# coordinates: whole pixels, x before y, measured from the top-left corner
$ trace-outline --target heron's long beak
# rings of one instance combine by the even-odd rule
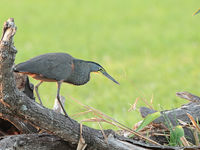
[[[103,71],[102,70],[102,74],[107,77],[107,78],[111,80],[117,84],[119,84],[114,78],[110,76],[107,72]]]

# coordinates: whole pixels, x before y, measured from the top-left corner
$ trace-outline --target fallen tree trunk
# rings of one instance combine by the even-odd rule
[[[37,133],[38,131],[36,128],[26,121],[22,120],[14,115],[13,112],[8,109],[1,103],[0,104],[0,131],[2,135],[10,135],[19,133],[22,134]],[[19,74],[14,73],[14,75],[16,83],[16,87],[21,91],[26,94],[26,95],[34,100],[33,91],[33,85],[30,83],[28,78],[27,75]]]
[[[14,150],[18,149],[23,150],[65,150],[74,150],[75,148],[75,146],[65,141],[64,141],[60,138],[53,135],[45,134],[29,134],[27,135],[23,134],[19,134],[21,135],[10,136],[6,136],[1,139],[0,144],[0,149],[3,150],[9,149],[10,150]]]
[[[191,102],[180,107],[174,109],[161,111],[161,116],[153,121],[153,123],[158,124],[164,124],[168,127],[169,125],[176,126],[181,125],[181,123],[187,124],[187,125],[191,124],[191,121],[189,117],[188,118],[188,114],[192,116],[195,120],[197,123],[200,118],[200,104],[199,106],[200,101],[200,97],[197,96],[188,92],[177,92],[176,95],[181,98],[189,100]],[[195,144],[195,137],[193,131],[187,126],[185,127],[183,127],[185,136],[187,140],[194,144]],[[141,107],[140,110],[141,116],[144,118],[148,115],[153,113],[156,112],[156,111],[146,107]]]
[[[51,134],[57,135],[66,141],[68,141],[73,144],[78,144],[80,131],[79,125],[77,121],[70,122],[70,120],[64,116],[60,114],[56,113],[52,110],[45,108],[38,104],[34,102],[28,97],[17,89],[16,86],[13,75],[12,68],[15,58],[16,50],[13,43],[13,37],[16,31],[16,27],[14,23],[14,19],[9,19],[4,25],[3,33],[2,38],[0,45],[0,74],[1,78],[0,85],[1,92],[0,90],[1,103],[10,111],[15,115],[20,118],[29,122],[33,125],[47,131],[53,133]],[[92,149],[96,148],[101,149],[105,149],[109,147],[112,148],[116,148],[115,145],[110,145],[106,143],[101,133],[97,130],[84,126],[83,129],[83,136],[89,147]]]
[[[19,91],[16,87],[12,69],[15,59],[15,55],[17,51],[14,46],[13,39],[13,35],[14,37],[16,31],[16,27],[14,23],[14,19],[8,19],[8,21],[4,23],[3,33],[0,44],[0,92],[1,112],[2,117],[9,119],[9,117],[3,115],[7,114],[28,122],[32,125],[41,129],[49,133],[56,135],[62,139],[70,143],[75,146],[78,144],[80,136],[80,125],[77,121],[73,120],[72,122],[62,114],[54,112],[54,111],[44,107],[35,102],[23,93]],[[105,141],[101,131],[90,128],[86,126],[83,126],[82,135],[87,145],[87,149],[121,149],[121,150],[130,148],[130,146],[123,142],[115,138],[115,132],[108,130],[104,131],[107,136],[109,135],[113,137],[112,140]],[[131,146],[134,147],[134,145]]]
[[[13,19],[8,19],[8,21],[4,23],[3,34],[0,43],[0,117],[14,123],[19,130],[23,130],[19,122],[26,122],[32,126],[48,133],[49,134],[36,134],[7,136],[0,139],[0,148],[15,149],[17,145],[21,150],[30,149],[39,149],[43,145],[45,146],[44,149],[54,149],[54,147],[61,147],[61,149],[67,148],[70,149],[75,149],[79,143],[80,135],[80,125],[76,120],[71,120],[63,115],[52,110],[44,107],[32,100],[33,95],[27,96],[22,92],[17,89],[12,69],[15,59],[15,55],[17,51],[14,46],[13,37],[16,31],[16,27]],[[85,141],[88,150],[92,150],[97,149],[102,150],[106,149],[113,150],[146,149],[146,148],[155,149],[177,149],[174,147],[151,145],[132,140],[118,135],[112,130],[104,130],[105,135],[109,138],[105,139],[101,130],[96,130],[87,126],[83,126],[82,131],[82,136]],[[18,119],[15,123],[14,119]],[[24,131],[25,134],[28,130]]]
[[[174,126],[176,126],[179,124],[178,119],[186,123],[190,123],[191,121],[187,115],[188,114],[190,114],[196,121],[199,120],[200,120],[200,107],[199,102],[200,104],[200,99],[199,97],[192,94],[188,92],[177,92],[177,94],[176,95],[182,98],[190,100],[191,102],[187,104],[185,104],[179,108],[175,108],[175,109],[161,111],[161,116],[152,122],[157,123],[162,123],[167,124],[169,119],[170,123]],[[155,110],[150,109],[146,107],[141,107],[140,110],[141,116],[144,118],[149,114],[156,112]]]

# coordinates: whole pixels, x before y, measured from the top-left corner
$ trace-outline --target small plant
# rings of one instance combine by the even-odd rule
[[[146,126],[152,122],[156,119],[161,116],[160,112],[157,112],[147,115],[140,125],[136,130],[137,132],[141,130]]]
[[[184,131],[182,127],[182,126],[179,125],[177,126],[172,130],[170,130],[170,138],[169,145],[172,146],[178,146],[176,145],[182,146],[183,144],[181,140],[182,137],[184,137]]]

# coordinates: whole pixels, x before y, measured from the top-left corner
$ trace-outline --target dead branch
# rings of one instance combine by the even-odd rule
[[[191,121],[187,115],[188,112],[191,116],[197,120],[199,120],[200,118],[200,106],[198,102],[198,96],[196,96],[192,94],[187,92],[185,96],[182,92],[177,92],[179,93],[178,96],[185,99],[190,97],[190,100],[196,102],[192,102],[184,105],[179,108],[169,110],[161,111],[162,116],[158,118],[153,122],[156,123],[165,123],[166,125],[167,120],[165,119],[169,119],[173,126],[175,126],[179,124],[177,120],[179,119],[180,120],[186,123],[190,123]],[[152,110],[146,107],[141,107],[140,110],[141,115],[144,119],[148,114],[154,113],[155,111],[156,110]],[[182,93],[182,96],[180,96],[180,93]]]
[[[162,114],[160,117],[153,121],[153,123],[159,124],[161,123],[167,125],[165,126],[169,126],[171,124],[172,126],[176,126],[180,124],[180,121],[185,123],[186,124],[190,124],[191,122],[191,121],[187,114],[190,114],[195,120],[196,121],[200,119],[200,104],[199,106],[200,99],[199,97],[195,95],[188,92],[177,92],[176,95],[181,98],[191,101],[190,103],[184,105],[179,108],[169,110],[161,111],[161,115]],[[183,127],[185,134],[186,139],[192,143],[195,143],[195,138],[193,134],[193,130],[192,132],[191,129],[187,127]],[[149,114],[156,112],[155,110],[150,109],[146,107],[141,107],[140,110],[141,116],[144,118]]]
[[[177,96],[184,99],[188,100],[192,102],[200,102],[200,97],[197,96],[185,91],[186,92],[177,92],[176,95]]]
[[[1,138],[0,141],[0,149],[3,150],[8,150],[6,149],[13,150],[19,149],[22,150],[36,150],[40,149],[45,150],[74,150],[75,148],[75,146],[62,140],[62,139],[53,135],[45,134],[31,134],[25,135],[27,134],[20,134],[22,135],[6,136]]]
[[[14,63],[16,51],[13,41],[13,37],[16,31],[16,27],[14,23],[14,19],[8,19],[8,21],[4,24],[3,33],[0,44],[0,100],[2,107],[2,115],[4,115],[6,111],[11,115],[20,119],[25,120],[34,126],[53,134],[70,143],[73,145],[77,146],[79,140],[80,128],[80,124],[73,119],[73,123],[67,118],[63,115],[40,105],[32,100],[27,96],[16,88],[16,86],[12,70],[12,67]],[[89,149],[119,149],[123,150],[131,148],[126,144],[121,141],[123,140],[116,139],[115,133],[109,130],[105,130],[104,133],[108,136],[114,137],[106,142],[105,141],[101,131],[90,128],[86,126],[83,126],[82,134],[88,146],[86,147]],[[134,141],[131,142],[134,143]]]
[[[23,122],[27,122],[33,126],[49,133],[54,134],[52,135],[47,134],[43,135],[37,134],[21,135],[5,137],[0,141],[0,147],[6,148],[17,149],[13,146],[23,146],[19,149],[33,149],[37,146],[44,145],[52,147],[50,148],[47,149],[53,149],[56,144],[56,147],[62,146],[64,150],[66,142],[69,149],[77,147],[80,137],[80,125],[76,120],[71,121],[63,115],[54,111],[44,107],[37,103],[31,99],[32,97],[26,95],[22,92],[17,89],[12,69],[14,63],[16,51],[13,41],[13,37],[16,32],[16,27],[13,19],[9,19],[4,24],[2,37],[0,43],[0,109],[0,116],[12,122],[14,118],[17,118]],[[150,145],[148,144],[138,142],[118,135],[112,130],[104,130],[104,137],[101,130],[96,130],[86,126],[82,126],[82,136],[85,141],[88,150],[98,149],[105,150],[103,149],[115,150],[144,149],[148,148],[153,149],[177,149],[173,147],[171,147]],[[19,124],[15,126],[17,126],[20,131],[23,127]],[[105,134],[108,137],[106,142],[104,138]]]
[[[8,135],[18,133],[22,134],[37,133],[38,131],[36,128],[26,121],[23,120],[13,115],[12,111],[11,111],[2,104],[0,102],[0,116],[1,120],[0,127],[0,131],[6,135]],[[20,91],[25,93],[26,95],[34,100],[33,91],[33,85],[30,83],[28,78],[27,75],[14,73],[15,80],[16,82],[16,86]]]

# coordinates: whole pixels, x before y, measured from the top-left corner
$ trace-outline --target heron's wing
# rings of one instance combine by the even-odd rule
[[[58,80],[63,80],[67,79],[70,75],[72,71],[73,61],[74,58],[71,56],[65,53],[50,53],[42,55],[33,58],[23,63],[16,65],[15,70],[21,72],[25,72],[42,75],[44,77],[50,79]]]

